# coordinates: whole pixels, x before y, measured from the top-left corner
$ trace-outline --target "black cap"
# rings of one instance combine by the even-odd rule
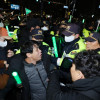
[[[90,36],[84,39],[87,41],[91,42],[98,41],[98,40],[100,37],[100,33],[94,32],[89,34],[91,35]]]
[[[31,31],[30,35],[36,39],[43,39],[43,31],[40,29],[35,29]]]
[[[68,24],[66,29],[61,33],[66,36],[71,36],[73,34],[79,34],[80,30],[80,27],[77,25],[73,23],[69,24]]]

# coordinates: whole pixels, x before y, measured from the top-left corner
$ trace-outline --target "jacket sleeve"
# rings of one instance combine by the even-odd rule
[[[86,96],[83,95],[76,91],[71,88],[70,88],[67,86],[66,86],[62,88],[61,88],[60,84],[59,77],[61,78],[64,74],[62,76],[58,76],[62,74],[59,72],[54,72],[56,71],[52,72],[51,77],[50,75],[50,79],[47,89],[47,100],[92,100]]]
[[[62,94],[63,96],[64,94],[61,88],[60,83],[60,78],[65,77],[67,78],[67,76],[65,76],[65,73],[61,73],[63,72],[58,70],[50,73],[53,73],[51,74],[49,83],[47,89],[47,100],[65,100],[61,98],[63,98]],[[67,95],[66,96],[67,98]]]
[[[5,74],[0,74],[0,89],[3,89],[7,84],[9,77],[9,75]]]
[[[52,72],[51,77],[50,75],[50,79],[47,89],[47,100],[60,100],[61,89],[60,88],[59,78],[57,76],[55,72]]]

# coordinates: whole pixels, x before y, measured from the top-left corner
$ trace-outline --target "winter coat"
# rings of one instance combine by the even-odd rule
[[[26,76],[24,68],[23,60],[24,60],[22,56],[19,54],[14,56],[13,56],[10,62],[10,65],[8,70],[9,72],[9,79],[6,87],[1,92],[0,90],[1,94],[1,97],[0,98],[6,98],[4,97],[8,98],[4,100],[13,100],[13,99],[17,100],[13,95],[17,94],[16,91],[14,91],[12,90],[16,90],[16,86],[17,87],[19,88],[21,93],[20,92],[21,100],[31,100],[30,97],[31,97],[30,94],[30,89],[27,76]],[[18,74],[22,82],[22,86],[20,88],[17,84],[17,83],[12,75],[12,71],[13,73],[15,70]],[[12,92],[15,94],[11,94],[11,92]],[[9,93],[10,91],[10,94],[7,93]]]
[[[10,42],[7,42],[7,46],[3,47],[0,47],[0,90],[5,88],[6,85],[8,81],[9,77],[7,68],[5,66],[4,61],[7,61],[7,64],[9,61],[7,60],[11,60],[9,59],[11,58],[8,59],[7,56],[7,52],[10,48],[11,50],[13,46],[12,45]]]
[[[8,81],[9,77],[8,73],[7,75],[7,70],[4,64],[4,60],[0,60],[0,90],[4,88],[6,85]]]
[[[24,65],[23,60],[24,62],[24,58],[20,55],[22,54],[18,54],[16,55],[11,59],[9,69],[10,79],[9,77],[8,83],[5,89],[4,88],[2,92],[1,90],[1,95],[2,93],[1,97],[4,98],[8,93],[8,92],[17,86],[18,86],[18,88],[22,89],[21,90],[21,99],[20,100],[31,100],[30,86],[29,83],[28,78],[25,72]],[[14,72],[14,71],[18,72],[19,75],[22,82],[22,86],[20,87],[16,84],[16,82],[13,76],[12,77],[12,72]],[[44,67],[47,68],[48,64],[46,64],[45,60],[44,62],[43,60]],[[12,98],[9,100],[13,100]],[[15,100],[19,100],[19,99],[15,99]],[[44,63],[45,61],[45,64]]]
[[[91,78],[87,79],[81,79],[76,81],[71,84],[67,84],[61,88],[59,79],[62,77],[63,77],[67,80],[65,77],[67,77],[67,74],[66,76],[62,74],[64,73],[62,72],[57,71],[57,72],[52,73],[48,86],[47,91],[47,100],[100,100],[100,77]]]
[[[46,100],[46,90],[48,81],[47,74],[44,68],[43,62],[41,61],[40,61],[35,65],[31,64],[33,63],[29,64],[25,62],[24,63],[25,72],[28,78],[28,79],[30,86],[31,96],[32,100]]]

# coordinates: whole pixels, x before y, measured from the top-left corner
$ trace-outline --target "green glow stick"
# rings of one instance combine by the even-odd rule
[[[19,16],[18,17],[19,22],[21,20]]]
[[[53,36],[52,39],[54,48],[55,56],[58,57],[58,53],[57,48],[55,36]]]
[[[70,20],[69,18],[68,22],[71,23],[72,17],[72,15],[70,15]]]
[[[7,32],[8,30],[8,34],[10,37],[10,34],[8,26],[6,26]]]
[[[83,19],[82,22],[83,24],[85,21],[85,19]]]
[[[13,72],[12,75],[15,79],[18,85],[22,84],[22,82],[17,72]]]
[[[62,41],[60,38],[60,43],[61,45]]]

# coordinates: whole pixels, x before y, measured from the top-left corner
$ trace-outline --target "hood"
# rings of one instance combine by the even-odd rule
[[[100,93],[100,77],[94,77],[96,78],[83,79],[75,81],[72,86],[75,90],[82,91],[93,90],[99,93]]]

